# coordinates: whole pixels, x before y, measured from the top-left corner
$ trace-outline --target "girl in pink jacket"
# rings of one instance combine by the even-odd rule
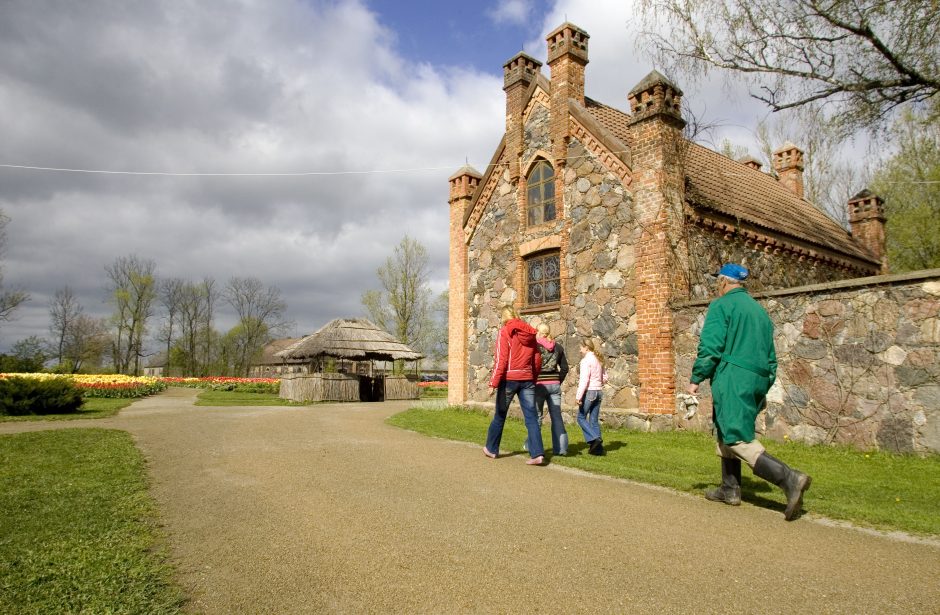
[[[606,374],[603,357],[596,352],[593,340],[583,337],[580,346],[582,357],[579,366],[579,382],[576,397],[578,405],[578,414],[577,421],[583,433],[589,448],[589,453],[593,455],[605,455],[599,421],[599,412],[601,407],[603,386],[606,381]]]

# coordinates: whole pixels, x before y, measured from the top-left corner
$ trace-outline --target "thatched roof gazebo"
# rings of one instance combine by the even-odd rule
[[[301,339],[276,354],[285,359],[310,361],[312,375],[281,378],[281,396],[299,401],[320,401],[333,400],[340,401],[392,399],[412,399],[418,396],[417,386],[403,377],[388,376],[374,377],[370,364],[374,361],[394,361],[398,360],[415,361],[424,357],[367,319],[340,319],[333,320],[312,334]],[[361,362],[370,361],[369,375],[350,375],[339,373],[322,373],[327,358]]]

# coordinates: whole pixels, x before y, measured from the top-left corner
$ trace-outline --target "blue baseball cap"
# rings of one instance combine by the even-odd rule
[[[740,265],[732,263],[727,263],[722,266],[716,275],[726,277],[739,282],[746,280],[749,274],[749,270]]]

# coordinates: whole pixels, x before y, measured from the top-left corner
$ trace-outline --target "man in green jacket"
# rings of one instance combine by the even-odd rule
[[[793,469],[767,453],[755,436],[755,419],[766,403],[766,395],[775,380],[777,364],[773,338],[773,325],[766,311],[743,289],[742,282],[748,277],[748,269],[736,264],[724,264],[717,275],[717,298],[709,306],[687,392],[696,396],[700,382],[710,378],[717,439],[717,452],[722,461],[722,485],[706,491],[706,499],[733,505],[740,505],[741,460],[745,461],[756,475],[782,488],[787,498],[785,520],[792,520],[800,510],[803,494],[810,487],[811,477]]]

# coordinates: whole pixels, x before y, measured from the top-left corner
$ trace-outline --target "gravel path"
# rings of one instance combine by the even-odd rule
[[[554,467],[528,467],[521,455],[488,460],[477,446],[429,438],[385,425],[384,418],[410,406],[410,402],[251,408],[193,407],[194,390],[173,389],[136,403],[112,419],[50,423],[0,423],[0,433],[47,428],[112,427],[130,431],[149,462],[152,485],[190,611],[200,613],[423,612],[533,613],[538,612],[696,613],[940,613],[940,541],[906,541],[817,522],[808,516],[786,524],[780,512],[747,505],[733,509],[700,498]]]

